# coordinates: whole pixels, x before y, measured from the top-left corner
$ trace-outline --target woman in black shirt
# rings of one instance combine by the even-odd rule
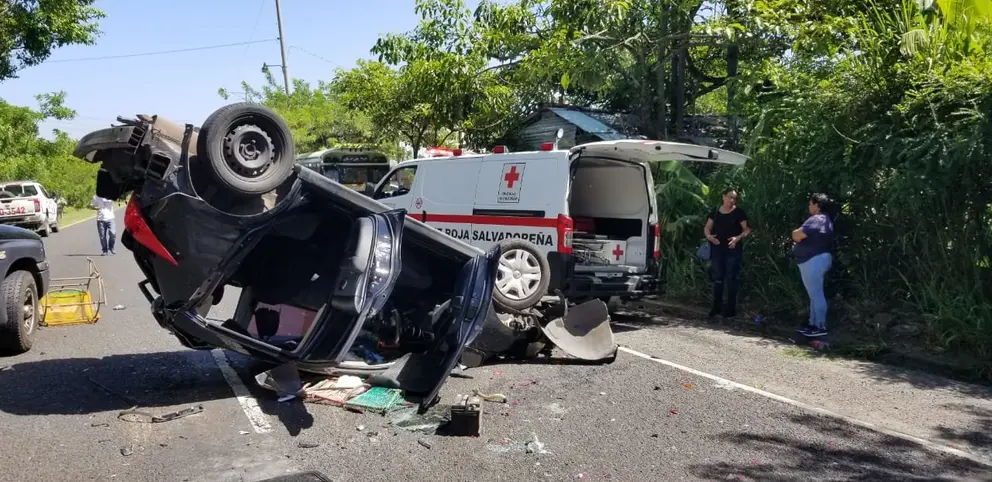
[[[710,316],[722,313],[726,317],[736,316],[736,305],[738,290],[738,278],[742,259],[743,241],[751,232],[745,212],[735,204],[739,195],[735,189],[729,188],[723,194],[722,204],[709,213],[704,229],[705,238],[711,243],[711,271],[713,282],[713,303]],[[727,293],[727,302],[723,304],[723,294],[725,285]]]

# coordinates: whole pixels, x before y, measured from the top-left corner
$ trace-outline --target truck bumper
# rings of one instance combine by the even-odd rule
[[[50,287],[50,271],[48,261],[44,261],[37,264],[38,274],[38,278],[40,282],[38,289],[39,297],[42,297],[46,295]]]

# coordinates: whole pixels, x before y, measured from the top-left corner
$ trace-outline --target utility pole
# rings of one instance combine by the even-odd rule
[[[282,69],[284,80],[284,85],[287,96],[290,94],[290,84],[288,72],[286,47],[284,38],[281,11],[281,4],[280,0],[275,0],[276,13],[277,19],[279,39],[281,49],[282,65]]]

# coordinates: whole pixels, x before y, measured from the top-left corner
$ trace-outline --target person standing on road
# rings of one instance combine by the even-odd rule
[[[809,319],[808,326],[796,330],[801,334],[808,337],[826,336],[827,301],[824,292],[824,282],[826,273],[831,269],[833,260],[832,251],[834,239],[833,208],[835,204],[826,194],[816,193],[811,196],[808,207],[810,216],[801,226],[792,232],[792,238],[794,242],[793,255],[800,271],[803,283],[810,299]]]
[[[711,243],[710,257],[713,286],[713,304],[709,316],[720,314],[728,318],[736,316],[736,307],[739,284],[738,279],[742,261],[743,241],[753,231],[748,225],[747,214],[737,205],[738,193],[734,188],[727,188],[723,194],[721,205],[715,208],[709,213],[704,229],[705,238]],[[722,302],[725,288],[727,293],[726,303]]]
[[[96,222],[102,251],[102,255],[115,254],[115,241],[116,239],[114,205],[113,201],[98,196],[94,196],[93,200],[90,205],[90,207],[97,209]]]

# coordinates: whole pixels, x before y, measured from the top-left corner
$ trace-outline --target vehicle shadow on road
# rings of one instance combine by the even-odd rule
[[[871,432],[832,418],[808,414],[790,416],[782,422],[796,424],[813,429],[828,437],[828,443],[777,434],[766,434],[750,432],[726,432],[710,437],[741,446],[742,450],[759,453],[757,457],[740,463],[718,462],[690,466],[689,472],[705,480],[740,480],[791,481],[810,480],[810,474],[815,472],[817,480],[909,481],[914,480],[972,480],[965,477],[988,472],[989,468],[978,463],[951,455],[932,452],[921,453],[921,448],[912,442],[899,438]],[[881,456],[877,449],[880,445],[886,447],[894,456]]]
[[[0,390],[0,412],[28,416],[51,415],[75,415],[127,410],[136,406],[146,409],[189,406],[211,401],[235,398],[231,389],[209,351],[182,351],[113,355],[100,358],[73,358],[30,361],[6,365],[0,372],[0,386],[17,388]],[[239,363],[235,368],[245,385],[257,398],[262,411],[279,419],[294,436],[313,425],[313,418],[301,401],[277,403],[272,395],[258,386],[250,376],[265,369]]]
[[[117,410],[125,410],[137,405],[144,408],[165,407],[193,404],[232,397],[231,389],[217,369],[209,352],[160,352],[136,354],[114,355],[98,358],[73,358],[32,361],[11,364],[0,372],[0,386],[18,388],[0,393],[0,411],[17,415],[65,415],[86,414]]]

